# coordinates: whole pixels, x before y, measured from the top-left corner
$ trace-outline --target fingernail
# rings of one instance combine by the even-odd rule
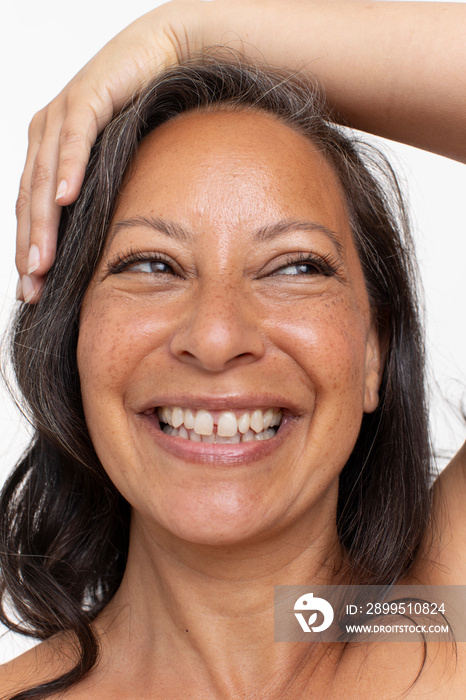
[[[67,182],[66,180],[62,180],[59,184],[57,189],[56,196],[56,201],[66,195],[67,189]]]
[[[27,271],[29,275],[36,271],[40,264],[40,252],[38,246],[35,244],[31,244],[29,251],[28,262],[28,269]]]
[[[35,290],[32,281],[28,275],[23,276],[21,281],[22,283],[22,287],[25,303],[29,303],[35,295]]]
[[[21,280],[21,278],[19,278],[17,283],[16,292],[16,300],[22,300],[23,296]]]

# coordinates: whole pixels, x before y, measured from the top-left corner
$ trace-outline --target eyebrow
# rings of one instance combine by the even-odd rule
[[[108,248],[116,235],[122,230],[127,228],[142,227],[149,228],[165,235],[172,239],[185,243],[192,243],[195,239],[195,235],[181,224],[168,219],[156,217],[135,216],[137,217],[116,222],[111,226],[106,248]],[[287,219],[260,227],[253,234],[253,242],[258,243],[271,241],[286,235],[292,231],[298,230],[322,233],[332,241],[339,253],[343,250],[341,236],[324,225],[316,222]]]

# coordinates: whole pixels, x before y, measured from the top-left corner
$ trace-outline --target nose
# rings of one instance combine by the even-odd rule
[[[176,331],[171,338],[170,349],[173,355],[181,361],[211,372],[218,373],[238,365],[249,364],[260,359],[264,354],[265,346],[251,299],[245,299],[236,288],[229,288],[225,285],[211,283],[208,287],[203,289],[192,303],[192,307],[188,308]]]

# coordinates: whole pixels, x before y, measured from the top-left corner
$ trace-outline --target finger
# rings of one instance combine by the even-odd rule
[[[31,181],[30,217],[31,223],[29,240],[28,269],[29,280],[21,281],[24,289],[25,282],[30,294],[22,293],[35,303],[40,296],[45,274],[51,266],[55,258],[58,228],[62,206],[69,204],[77,198],[83,180],[91,149],[100,128],[111,119],[112,112],[111,108],[108,118],[103,114],[98,120],[91,105],[74,100],[74,105],[67,99],[67,112],[64,118],[55,111],[47,115],[44,137],[35,160]],[[61,125],[57,141],[57,120]]]
[[[34,274],[38,277],[42,277],[50,268],[55,258],[58,227],[62,208],[55,202],[57,161],[58,159],[57,138],[49,137],[44,139],[37,153],[32,171],[30,183],[30,224],[27,275]]]
[[[20,277],[27,273],[28,264],[29,248],[30,218],[30,201],[31,197],[30,188],[26,182],[30,181],[30,177],[29,173],[32,171],[32,167],[26,167],[21,180],[19,191],[16,203],[16,216],[17,220],[16,237],[16,250],[15,263]]]
[[[92,107],[75,101],[76,106],[70,105],[70,115],[64,116],[63,107],[65,100],[61,99],[45,108],[33,118],[30,128],[28,153],[17,202],[17,247],[16,262],[20,277],[19,298],[34,302],[40,298],[45,273],[49,270],[55,257],[58,225],[62,206],[75,200],[79,193],[92,146],[99,132],[112,117],[113,109],[102,105],[99,119]],[[57,189],[61,190],[58,204],[56,203]]]
[[[17,282],[16,293],[16,300],[20,301],[24,301],[24,297],[23,293],[22,286],[21,278],[19,277]]]
[[[111,119],[113,112],[111,108],[107,110],[108,118],[105,114],[98,117],[90,104],[78,104],[80,105],[69,109],[60,131],[58,160],[56,201],[61,205],[67,205],[71,203],[77,198],[83,181],[91,150],[98,134]]]
[[[23,298],[32,297],[37,298],[43,283],[43,276],[49,269],[55,256],[57,232],[61,208],[54,202],[54,194],[56,183],[57,138],[47,137],[47,132],[58,132],[58,125],[62,120],[59,114],[49,106],[33,117],[29,131],[29,145],[25,168],[21,180],[16,209],[17,213],[17,238],[16,263],[21,281]],[[31,280],[25,280],[25,275],[35,274],[34,295],[31,294]]]
[[[40,278],[33,275],[25,275],[18,281],[17,298],[19,300],[28,303],[37,303],[42,296],[45,279],[44,277]]]
[[[29,249],[30,219],[30,211],[31,189],[30,185],[34,165],[40,145],[42,136],[43,125],[45,121],[45,114],[39,113],[34,116],[29,128],[29,143],[25,166],[21,178],[18,196],[16,203],[16,216],[17,220],[16,243],[16,257],[15,261],[20,277],[27,273]]]
[[[45,116],[42,121],[41,128],[41,141],[34,160],[29,184],[30,192],[29,215],[29,246],[27,267],[26,271],[28,275],[34,274],[36,278],[36,294],[41,288],[44,274],[50,269],[55,257],[58,227],[61,211],[61,207],[55,202],[56,184],[56,175],[58,159],[58,136],[64,117],[63,100],[51,104],[43,111]]]

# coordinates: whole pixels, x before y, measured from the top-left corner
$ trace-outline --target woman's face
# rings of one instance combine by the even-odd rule
[[[251,112],[188,113],[159,127],[141,143],[133,171],[121,193],[105,250],[83,304],[78,349],[78,361],[86,420],[97,454],[116,487],[131,504],[135,515],[184,539],[201,543],[232,543],[274,532],[304,517],[319,522],[334,518],[338,477],[355,444],[363,413],[376,407],[380,369],[378,337],[373,326],[363,276],[351,234],[343,196],[337,178],[320,152],[307,139],[267,114]],[[166,424],[180,424],[174,435]]]

